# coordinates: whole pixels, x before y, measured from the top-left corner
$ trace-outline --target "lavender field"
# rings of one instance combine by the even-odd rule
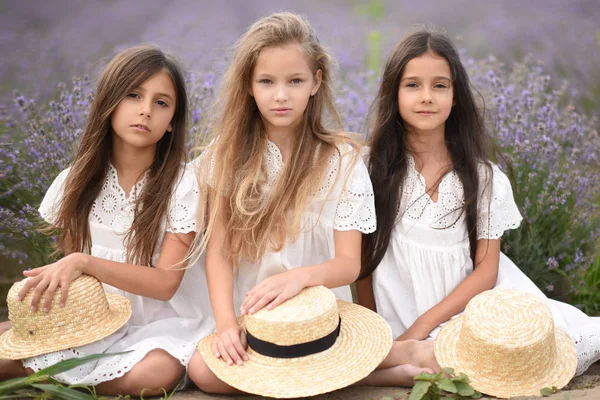
[[[40,266],[50,261],[52,239],[38,231],[42,225],[35,211],[52,179],[69,164],[84,122],[98,72],[115,53],[134,44],[153,43],[177,54],[189,72],[192,113],[191,135],[198,134],[218,87],[219,79],[227,64],[234,41],[252,21],[272,11],[289,10],[306,15],[338,61],[337,98],[346,129],[366,133],[368,108],[376,90],[379,70],[392,46],[417,24],[442,28],[456,41],[476,87],[485,101],[488,121],[498,145],[512,165],[513,186],[527,223],[503,238],[503,249],[549,296],[568,301],[593,314],[600,314],[600,211],[600,120],[600,6],[597,0],[532,0],[528,2],[509,0],[492,3],[470,0],[443,2],[428,0],[361,1],[355,0],[256,1],[142,0],[108,0],[89,2],[54,0],[50,2],[24,0],[0,3],[0,153],[0,296],[3,301],[8,285],[19,276],[23,268]]]

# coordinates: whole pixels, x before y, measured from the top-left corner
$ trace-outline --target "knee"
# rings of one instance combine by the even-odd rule
[[[229,393],[225,389],[226,385],[212,372],[198,352],[196,352],[191,359],[188,369],[189,377],[200,390],[207,393]]]
[[[163,390],[167,392],[175,388],[182,378],[185,372],[185,368],[179,361],[164,350],[157,349],[150,352],[127,374],[127,392],[137,396],[142,394],[145,396],[159,396],[164,394]]]

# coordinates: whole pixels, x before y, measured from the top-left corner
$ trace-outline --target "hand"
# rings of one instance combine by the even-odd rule
[[[238,365],[242,365],[244,361],[248,361],[248,356],[246,350],[247,346],[246,335],[244,331],[236,321],[235,325],[217,332],[211,343],[211,349],[216,358],[222,358],[230,367],[234,362]]]
[[[81,253],[73,253],[65,257],[55,263],[23,272],[24,275],[29,278],[24,284],[17,297],[20,300],[24,299],[29,290],[33,289],[33,296],[31,302],[31,309],[36,310],[43,294],[45,293],[45,300],[42,306],[42,311],[49,312],[56,290],[60,285],[61,291],[60,307],[64,306],[67,300],[69,287],[71,282],[79,277],[83,272],[83,266],[87,256]]]
[[[283,302],[299,293],[306,286],[301,272],[301,268],[297,268],[270,277],[258,284],[246,294],[246,298],[241,306],[240,311],[242,315],[249,313],[253,314],[265,307],[270,310],[274,308]]]
[[[416,318],[418,319],[403,333],[396,339],[397,341],[410,340],[412,339],[417,340],[424,340],[428,337],[430,333],[435,327],[432,328],[429,323],[426,322],[420,318]]]

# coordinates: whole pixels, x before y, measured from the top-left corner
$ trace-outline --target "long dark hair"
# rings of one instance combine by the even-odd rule
[[[112,149],[111,115],[120,102],[129,93],[159,72],[166,71],[172,80],[176,93],[176,105],[172,122],[173,132],[166,132],[158,142],[154,161],[150,168],[149,179],[136,205],[133,223],[127,235],[127,262],[150,266],[161,231],[162,219],[156,217],[167,215],[169,202],[181,170],[181,165],[185,160],[185,138],[187,127],[187,97],[184,75],[177,61],[157,48],[148,46],[138,46],[125,50],[114,57],[104,70],[100,78],[82,139],[65,185],[65,190],[55,225],[59,230],[57,246],[59,250],[70,252],[82,252],[91,250],[91,241],[88,219],[94,202],[99,194],[108,170]]]
[[[482,163],[488,171],[487,177],[491,177],[492,169],[489,160],[492,144],[484,122],[483,114],[476,105],[468,75],[460,60],[458,52],[450,40],[442,34],[429,31],[418,31],[407,36],[395,47],[386,63],[378,93],[372,108],[374,124],[370,137],[370,152],[368,166],[374,189],[377,218],[377,231],[363,237],[362,268],[359,280],[368,277],[381,261],[387,249],[397,218],[396,214],[400,206],[402,188],[408,169],[406,128],[399,112],[398,90],[403,73],[408,61],[429,52],[446,59],[451,69],[454,98],[454,105],[448,118],[445,123],[445,141],[452,160],[451,170],[456,172],[462,183],[464,190],[464,206],[461,212],[465,212],[470,248],[471,257],[474,261],[477,237],[477,207],[480,188],[480,180],[479,168]]]

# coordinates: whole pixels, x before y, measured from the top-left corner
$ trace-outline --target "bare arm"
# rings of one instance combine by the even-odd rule
[[[206,261],[206,271],[209,294],[218,330],[238,323],[237,322],[233,301],[233,284],[234,280],[233,273],[233,263],[227,252],[226,230],[221,211],[217,218],[207,246]],[[223,208],[227,204],[228,200],[222,199]]]
[[[496,282],[499,264],[500,246],[500,239],[490,240],[481,239],[477,243],[474,271],[461,282],[448,296],[418,318],[416,322],[398,339],[423,339],[427,337],[429,332],[458,313],[463,311],[470,300],[478,294],[493,288]]]
[[[272,276],[257,284],[253,289],[249,291],[241,308],[242,315],[248,312],[254,313],[265,307],[271,309],[300,292],[303,288],[320,285],[330,288],[335,288],[350,284],[356,280],[360,271],[362,233],[358,231],[335,231],[334,235],[335,241],[335,257],[323,263],[307,266],[293,268],[285,272]]]
[[[37,307],[41,296],[46,292],[46,300],[43,307],[43,311],[48,311],[57,288],[61,286],[61,304],[66,304],[68,289],[71,282],[82,274],[87,274],[95,277],[100,281],[130,293],[165,301],[170,299],[178,289],[184,274],[183,266],[172,268],[184,259],[195,236],[195,233],[177,234],[167,232],[163,240],[160,257],[155,268],[113,261],[77,252],[70,253],[55,263],[24,272],[25,276],[30,278],[23,286],[19,294],[19,298],[23,299],[30,289],[34,289],[31,305]]]
[[[371,274],[369,276],[361,280],[356,280],[356,289],[358,300],[358,304],[371,310],[376,312],[376,306],[373,289],[373,279]]]

